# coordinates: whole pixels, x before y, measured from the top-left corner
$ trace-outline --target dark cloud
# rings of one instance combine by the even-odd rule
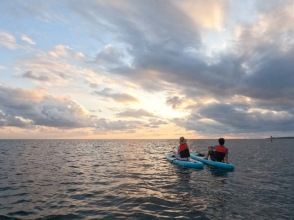
[[[138,100],[134,97],[130,95],[123,93],[119,93],[115,92],[112,90],[108,88],[106,88],[100,91],[95,91],[94,94],[98,95],[103,97],[110,98],[118,102],[126,103],[131,102],[138,102]]]
[[[216,133],[220,134],[233,133],[245,133],[264,132],[287,131],[294,131],[294,108],[287,112],[283,111],[273,111],[265,109],[260,109],[250,108],[252,107],[247,105],[227,104],[211,104],[199,108],[185,120],[180,120],[176,121],[176,123],[187,128],[191,130],[195,130],[202,133]]]
[[[243,84],[240,88],[240,93],[255,98],[263,100],[271,100],[275,103],[278,104],[286,99],[288,100],[289,104],[293,103],[294,91],[293,82],[294,84],[294,73],[293,75],[294,63],[292,62],[294,59],[294,48],[290,51],[281,53],[280,51],[277,51],[265,59],[256,64],[257,65],[255,73],[244,77]]]
[[[112,46],[113,45],[108,45],[104,47],[96,56],[95,62],[100,65],[100,68],[112,71],[111,70],[115,71],[118,67],[120,69],[123,68],[127,68],[128,64],[126,63],[127,55],[123,50]]]
[[[23,127],[28,127],[32,126],[32,121],[18,116],[7,115],[1,111],[0,112],[0,125],[1,127],[6,126]]]
[[[183,103],[183,99],[182,97],[174,96],[173,97],[169,97],[166,101],[167,104],[172,106],[173,108],[177,108],[179,106]]]

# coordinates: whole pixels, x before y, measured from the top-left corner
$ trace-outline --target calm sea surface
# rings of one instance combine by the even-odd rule
[[[0,140],[0,219],[169,219],[173,218],[182,219],[294,219],[294,140],[274,140],[272,144],[267,140],[227,140],[226,144],[230,150],[229,160],[236,165],[235,172],[221,172],[206,167],[202,170],[184,169],[171,164],[163,156],[177,144],[177,140],[78,140]],[[208,145],[216,144],[216,140],[194,140],[190,142],[191,151],[205,152]]]

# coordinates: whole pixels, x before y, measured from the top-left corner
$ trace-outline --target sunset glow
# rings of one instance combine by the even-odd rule
[[[176,138],[183,136],[190,138],[215,138],[222,136],[233,138],[246,138],[294,135],[294,61],[294,1],[221,1],[170,0],[166,1],[108,1],[92,0],[83,2],[74,0],[52,1],[15,1],[3,0],[0,5],[0,138],[147,138]]]

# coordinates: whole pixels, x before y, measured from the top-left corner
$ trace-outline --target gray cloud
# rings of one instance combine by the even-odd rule
[[[197,52],[201,47],[200,28],[195,25],[192,20],[176,7],[173,3],[166,5],[164,1],[158,1],[154,4],[141,1],[130,1],[126,8],[114,7],[115,4],[104,4],[100,2],[77,8],[73,4],[72,6],[84,19],[103,26],[110,31],[117,30],[113,35],[122,42],[130,46],[129,52],[134,59],[133,64],[134,69],[118,69],[114,72],[125,75],[145,85],[143,80],[152,70],[157,72],[156,79],[153,84],[165,81],[183,85],[183,90],[191,95],[197,91],[200,95],[204,93],[216,96],[230,96],[236,94],[246,95],[255,98],[266,99],[269,91],[271,97],[284,94],[288,90],[292,96],[292,91],[289,85],[293,82],[293,77],[288,73],[292,66],[293,51],[283,53],[278,46],[281,42],[284,35],[292,36],[293,28],[283,29],[281,33],[276,28],[267,30],[258,41],[258,45],[254,43],[256,39],[253,28],[249,27],[243,31],[243,36],[238,39],[236,51],[240,51],[239,56],[235,53],[221,54],[217,63],[211,64],[207,63],[205,55],[200,53],[192,55],[186,52],[186,48],[194,48]],[[287,20],[292,19],[284,11],[284,5],[279,8],[281,20]],[[255,69],[251,67],[252,74],[247,74],[243,66],[245,63],[260,67]],[[282,85],[287,88],[281,94],[273,92]],[[271,38],[271,45],[261,40]],[[163,11],[158,11],[160,4],[164,4]],[[259,56],[267,52],[273,56]],[[118,57],[116,53],[112,58],[108,57],[109,60]],[[134,12],[140,11],[139,15]],[[277,76],[282,73],[282,77]],[[274,89],[269,88],[274,85]],[[108,21],[103,23],[100,21]]]
[[[116,114],[121,117],[131,117],[135,118],[148,117],[154,117],[154,115],[153,114],[146,111],[142,109],[138,109],[136,110],[132,109],[128,109],[124,111]]]
[[[169,98],[166,100],[166,102],[167,104],[172,106],[173,108],[177,108],[179,106],[183,103],[183,99],[182,97],[174,96]]]
[[[134,131],[134,130],[144,126],[146,125],[142,122],[135,120],[128,121],[126,120],[111,121],[104,119],[99,119],[95,121],[95,127],[97,130],[106,131]]]
[[[108,88],[106,88],[100,91],[95,91],[94,94],[98,95],[103,97],[110,98],[118,102],[126,103],[131,102],[138,102],[138,100],[134,97],[130,95],[123,93],[119,93],[115,92],[112,90]]]
[[[7,115],[1,111],[0,112],[0,126],[6,126],[23,127],[31,127],[33,122],[31,120],[22,118],[23,117],[17,116]]]
[[[25,78],[27,78],[40,81],[50,81],[50,78],[48,76],[44,75],[38,75],[31,71],[26,71],[22,76]]]
[[[114,130],[123,131],[130,131],[140,127],[145,126],[145,124],[139,121],[133,120],[122,120],[112,121],[90,115],[83,107],[69,98],[60,97],[56,97],[46,94],[41,91],[27,90],[2,86],[0,86],[0,126],[30,127],[35,126],[42,126],[62,128],[73,128],[90,127],[102,131],[110,131]]]
[[[20,89],[15,89],[7,87],[1,86],[0,89],[0,109],[7,119],[13,119],[20,118],[26,121],[31,121],[31,124],[36,125],[46,126],[53,127],[86,127],[91,124],[90,119],[79,104],[67,98],[56,98],[50,95],[46,95],[38,94],[38,91],[32,91]],[[7,124],[14,124],[11,122],[7,122]]]
[[[255,98],[263,100],[272,100],[274,103],[279,104],[279,102],[284,102],[286,98],[290,104],[293,103],[294,91],[293,82],[294,84],[294,74],[293,76],[294,63],[292,62],[294,59],[294,47],[292,50],[286,53],[282,53],[278,51],[274,52],[271,56],[257,64],[257,71],[252,75],[245,76],[243,82],[243,86],[240,86],[240,93]]]
[[[191,130],[195,130],[202,133],[216,133],[220,134],[233,133],[243,133],[266,132],[285,131],[289,131],[294,130],[294,108],[287,112],[285,111],[273,111],[265,109],[250,109],[251,106],[245,105],[236,104],[212,104],[205,106],[199,108],[185,120],[180,120],[176,121],[176,123],[187,128]]]
[[[124,3],[125,7],[116,7],[115,4],[106,4],[102,2],[93,3],[85,6],[77,8],[75,4],[71,4],[72,8],[84,19],[98,27],[103,27],[109,32],[113,31],[112,35],[118,41],[128,46],[127,51],[132,58],[132,68],[122,65],[117,61],[117,68],[112,69],[112,73],[121,74],[127,77],[131,80],[141,84],[146,89],[164,89],[164,82],[182,85],[183,90],[191,91],[191,88],[197,88],[198,93],[207,93],[215,95],[229,95],[232,88],[239,84],[240,78],[243,73],[241,66],[242,62],[239,57],[235,57],[231,54],[227,54],[220,57],[220,61],[214,65],[207,63],[205,54],[201,54],[202,44],[200,36],[200,29],[172,0],[169,5],[164,1],[156,1],[157,4],[143,1],[130,1]],[[113,54],[107,54],[107,60],[115,61],[120,57],[122,52]],[[186,51],[189,47],[199,52],[192,55]],[[152,82],[146,79],[152,77]],[[151,76],[149,72],[153,72]]]
[[[165,125],[169,123],[163,120],[157,119],[150,119],[147,125],[146,126],[150,128],[158,128],[162,125]]]
[[[96,56],[95,62],[103,69],[109,70],[110,71],[114,71],[117,69],[128,68],[129,65],[126,63],[128,58],[128,56],[124,50],[122,49],[117,48],[111,45],[106,45]]]

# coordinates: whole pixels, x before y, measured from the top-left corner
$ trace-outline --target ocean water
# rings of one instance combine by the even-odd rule
[[[176,140],[29,140],[0,140],[0,219],[175,219],[294,219],[294,140],[274,140],[272,144],[267,140],[227,140],[226,144],[230,150],[229,161],[235,164],[236,168],[234,172],[224,172],[206,167],[202,170],[184,169],[171,164],[163,156],[178,144]],[[205,152],[208,145],[216,144],[216,140],[190,140],[189,144],[192,151]]]

